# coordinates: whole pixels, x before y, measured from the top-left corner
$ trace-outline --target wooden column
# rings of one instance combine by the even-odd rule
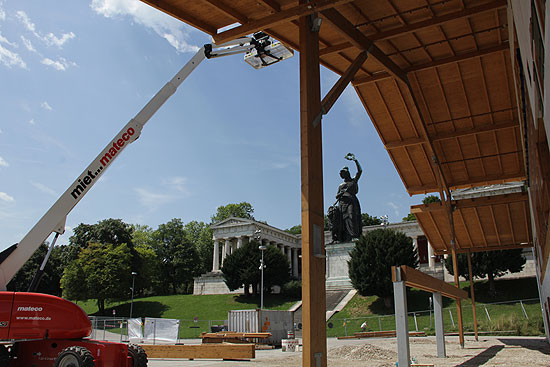
[[[319,40],[318,33],[311,31],[309,16],[299,18],[300,60],[300,118],[301,150],[302,234],[302,280],[303,366],[320,367],[326,367],[327,363],[326,352],[327,351],[325,317],[326,308],[325,289],[324,224],[322,151],[322,136],[321,123],[314,126],[313,122],[321,110],[319,49]],[[306,4],[307,0],[300,0],[300,4]]]
[[[471,254],[470,250],[468,248],[468,254],[467,252],[468,260],[468,265],[470,284],[470,296],[472,305],[473,317],[474,324],[475,340],[478,341],[478,328],[477,317],[476,312],[475,301],[474,282],[472,269]]]
[[[458,320],[459,328],[459,341],[462,348],[464,348],[464,338],[463,323],[461,303],[461,299],[456,299],[457,311]],[[452,256],[454,275],[454,280],[456,288],[460,288],[458,270],[457,256],[454,242],[453,240],[452,247]]]

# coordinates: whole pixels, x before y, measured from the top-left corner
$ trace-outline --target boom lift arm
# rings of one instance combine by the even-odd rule
[[[292,56],[292,52],[262,32],[258,32],[252,37],[246,37],[234,40],[222,45],[208,44],[199,49],[197,53],[183,66],[173,78],[160,89],[157,93],[139,112],[135,117],[128,122],[114,138],[68,188],[20,242],[8,248],[0,253],[0,290],[5,290],[8,283],[44,241],[54,232],[56,233],[45,259],[31,284],[30,291],[37,286],[50,253],[59,235],[64,234],[66,217],[74,207],[99,179],[104,172],[126,147],[138,139],[144,126],[159,109],[176,91],[183,82],[205,58],[214,58],[245,53],[245,60],[254,67],[258,69]]]

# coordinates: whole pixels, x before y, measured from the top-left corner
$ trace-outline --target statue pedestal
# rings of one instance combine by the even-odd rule
[[[355,242],[348,242],[344,243],[336,243],[325,245],[326,253],[326,290],[336,290],[353,289],[349,276],[348,269],[348,260],[350,260],[350,256],[349,254],[355,246]]]
[[[194,278],[194,289],[193,294],[196,295],[213,294],[217,294],[244,293],[243,287],[234,291],[230,291],[226,285],[224,281],[223,274],[220,270],[215,272],[209,272],[202,275]]]

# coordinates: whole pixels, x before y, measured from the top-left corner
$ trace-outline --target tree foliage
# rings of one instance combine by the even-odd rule
[[[402,218],[403,223],[404,222],[411,221],[415,221],[417,220],[415,215],[411,213],[410,212],[407,216]]]
[[[412,239],[399,232],[388,229],[376,229],[360,237],[354,248],[350,253],[350,260],[348,261],[349,275],[353,286],[361,295],[366,296],[375,295],[383,298],[387,307],[391,304],[391,297],[393,293],[393,287],[391,277],[391,266],[407,265],[413,268],[417,268],[417,255],[413,245]]]
[[[194,246],[198,254],[200,260],[197,264],[197,272],[200,274],[210,271],[212,267],[213,259],[213,251],[214,247],[213,242],[213,234],[209,225],[203,222],[191,221],[184,226],[186,240]]]
[[[158,228],[152,235],[153,242],[152,247],[159,260],[158,279],[157,277],[156,291],[161,294],[170,290],[175,294],[179,292],[188,293],[192,286],[194,276],[199,275],[200,270],[197,266],[199,263],[199,256],[197,250],[188,239],[181,219],[175,218],[165,224],[161,224]]]
[[[370,215],[366,213],[363,213],[361,214],[362,218],[362,226],[366,226],[379,225],[381,224],[381,220],[377,217],[370,216]]]
[[[302,227],[300,226],[302,225],[296,225],[290,228],[285,230],[285,232],[292,234],[297,235],[301,234]]]
[[[429,195],[425,197],[422,202],[427,205],[428,204],[436,202],[441,202],[440,198],[437,196],[433,195]]]
[[[211,218],[212,223],[216,223],[226,219],[230,217],[236,217],[254,220],[253,214],[254,210],[251,204],[247,202],[242,202],[237,204],[233,203],[218,207],[216,213]]]
[[[130,294],[131,280],[131,270],[132,256],[129,248],[127,244],[121,244],[117,245],[111,244],[89,243],[87,247],[82,249],[79,254],[77,260],[68,265],[64,272],[61,282],[64,297],[74,300],[96,299],[100,313],[103,314],[105,307],[105,301],[123,299],[127,299]]]
[[[60,296],[61,294],[60,282],[65,266],[64,256],[65,246],[58,246],[53,249],[48,261],[45,266],[44,271],[36,292],[50,294]],[[7,285],[7,290],[12,291],[27,291],[30,284],[37,271],[40,267],[48,251],[48,245],[43,243],[19,270]]]
[[[225,282],[230,290],[235,290],[244,286],[245,294],[248,294],[248,290],[251,285],[254,294],[258,292],[261,279],[260,261],[261,257],[261,252],[259,249],[259,243],[254,241],[245,244],[240,248],[236,250],[225,258],[223,263],[222,270]],[[287,258],[282,254],[280,250],[273,246],[268,246],[264,252],[264,292],[271,292],[272,287],[276,285],[282,286],[290,280],[290,267]]]
[[[508,250],[484,252],[477,252],[473,253],[471,258],[472,266],[472,274],[474,278],[488,278],[490,293],[495,294],[496,291],[494,279],[504,275],[508,272],[515,273],[522,271],[525,264],[526,260],[522,253],[523,249],[516,249],[512,250]],[[468,254],[457,254],[457,260],[458,274],[469,281]],[[452,276],[454,272],[452,257],[449,255],[445,261],[445,267]]]

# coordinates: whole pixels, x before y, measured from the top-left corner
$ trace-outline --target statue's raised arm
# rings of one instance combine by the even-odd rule
[[[353,178],[354,181],[357,182],[361,176],[362,172],[362,168],[358,161],[353,153],[349,153],[344,157],[348,160],[351,160],[355,162],[357,168],[357,172],[355,176]]]

